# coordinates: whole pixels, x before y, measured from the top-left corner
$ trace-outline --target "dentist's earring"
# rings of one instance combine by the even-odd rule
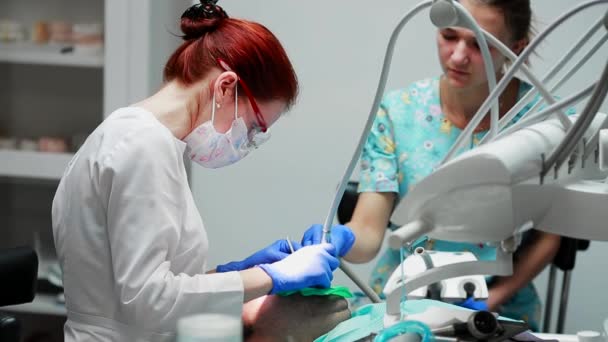
[[[216,108],[220,109],[219,108],[221,107],[220,103],[216,103]]]

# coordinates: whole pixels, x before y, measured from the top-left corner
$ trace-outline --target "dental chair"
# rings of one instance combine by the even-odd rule
[[[546,301],[545,302],[545,308],[543,326],[543,331],[547,333],[550,332],[553,301],[556,279],[556,274],[557,268],[563,272],[563,277],[561,289],[562,291],[560,298],[558,313],[557,323],[555,332],[563,335],[569,295],[569,291],[571,280],[571,271],[574,269],[577,252],[587,250],[590,244],[590,240],[584,240],[565,237],[562,237],[560,247],[550,267]]]
[[[37,255],[34,250],[28,247],[19,247],[8,249],[0,250],[0,340],[4,342],[19,342],[21,339],[21,328],[20,323],[16,318],[5,313],[1,312],[1,307],[12,305],[22,304],[30,302],[34,299],[37,281],[38,259]]]

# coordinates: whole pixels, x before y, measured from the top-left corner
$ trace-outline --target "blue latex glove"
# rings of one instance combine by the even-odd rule
[[[339,266],[339,260],[332,255],[335,253],[335,246],[325,243],[323,244],[303,247],[282,260],[271,264],[263,264],[259,266],[270,276],[273,282],[273,286],[270,294],[291,291],[296,291],[304,288],[311,287],[329,288],[333,277],[333,271]]]
[[[335,225],[331,228],[330,241],[335,247],[337,253],[335,256],[342,257],[348,253],[352,247],[355,241],[355,236],[349,227],[342,225]],[[302,246],[314,245],[321,243],[323,226],[319,224],[314,224],[304,234],[302,241]]]
[[[277,240],[277,241],[265,248],[255,253],[249,257],[241,261],[236,261],[221,265],[216,266],[216,272],[220,273],[232,271],[238,271],[247,269],[262,264],[274,263],[283,259],[292,253],[286,239]],[[296,251],[301,248],[300,244],[298,242],[292,241],[292,245]]]
[[[485,300],[476,300],[472,297],[469,297],[468,299],[464,301],[459,303],[455,303],[455,306],[456,305],[473,310],[480,311],[489,311],[487,303]]]

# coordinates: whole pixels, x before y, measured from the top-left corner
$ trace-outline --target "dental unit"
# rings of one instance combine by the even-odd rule
[[[542,41],[559,26],[584,10],[608,4],[608,0],[592,0],[579,3],[559,17],[532,40],[520,56],[516,56],[495,37],[481,29],[463,6],[452,0],[427,0],[418,4],[399,21],[389,40],[379,83],[370,113],[358,145],[338,187],[324,225],[324,236],[328,238],[330,226],[379,107],[384,91],[397,38],[409,19],[429,8],[431,22],[438,27],[460,27],[470,29],[475,35],[484,59],[490,94],[435,172],[419,182],[395,207],[390,221],[401,226],[389,235],[389,248],[410,250],[409,254],[391,276],[384,289],[386,300],[385,329],[409,322],[418,322],[428,327],[425,333],[417,333],[414,340],[427,340],[429,332],[437,340],[453,338],[461,328],[467,331],[463,340],[503,340],[527,329],[524,323],[515,324],[483,311],[478,312],[447,305],[431,305],[423,312],[404,314],[403,305],[411,301],[434,299],[449,302],[461,301],[469,297],[488,298],[484,275],[508,276],[512,273],[513,253],[519,245],[522,233],[532,228],[569,237],[592,240],[608,240],[608,211],[605,207],[608,201],[608,115],[598,112],[608,92],[608,63],[599,77],[570,96],[557,100],[550,95],[567,81],[608,39],[608,12],[593,25],[556,64],[546,75],[538,79],[525,63]],[[470,252],[441,252],[412,247],[417,240],[426,236],[435,239],[485,244],[496,249],[496,260],[479,260]],[[500,120],[498,114],[498,98],[517,72],[521,72],[534,87]],[[470,138],[474,130],[488,112],[491,117],[491,128],[478,147],[457,156],[457,152]],[[593,35],[601,30],[602,38],[562,78],[554,82],[554,78]],[[492,46],[512,61],[503,77],[497,83],[488,47]],[[538,103],[515,124],[510,122],[539,93],[546,107],[539,111]],[[580,115],[567,116],[563,111],[584,99],[588,99]],[[346,265],[341,265],[346,274],[370,296],[370,290]],[[412,332],[405,327],[400,333]]]

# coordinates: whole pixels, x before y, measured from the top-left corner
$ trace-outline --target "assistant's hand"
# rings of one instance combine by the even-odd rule
[[[333,271],[338,267],[339,263],[338,259],[333,256],[335,249],[333,245],[324,243],[318,245],[303,247],[280,261],[270,264],[266,264],[258,265],[272,278],[273,286],[270,294],[274,294],[282,292],[298,290],[308,287],[317,287],[326,288],[330,287],[333,276]]]
[[[262,264],[274,263],[283,259],[292,253],[286,239],[277,240],[277,241],[265,248],[255,253],[249,257],[241,261],[232,262],[222,265],[218,265],[216,268],[216,272],[220,273],[232,271],[240,271]],[[292,244],[295,251],[301,248],[300,244],[292,240]]]
[[[342,225],[335,225],[331,228],[330,241],[335,247],[337,257],[342,257],[348,253],[352,247],[355,241],[355,235],[349,227]],[[314,245],[321,243],[323,226],[319,224],[314,224],[305,233],[302,239],[302,246]]]
[[[489,311],[489,309],[486,301],[484,300],[476,300],[472,297],[469,297],[468,299],[464,301],[459,303],[455,303],[455,306],[456,305],[473,310],[480,311]]]

